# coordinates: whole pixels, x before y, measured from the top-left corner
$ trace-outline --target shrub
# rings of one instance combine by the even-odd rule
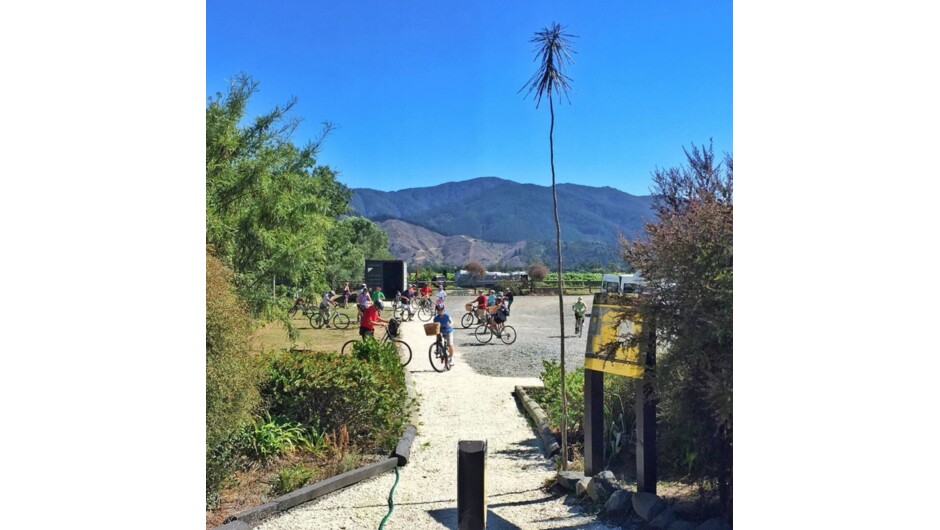
[[[282,495],[298,489],[306,484],[313,476],[313,472],[305,467],[303,464],[297,464],[281,469],[278,473],[276,480],[272,487],[274,495]]]
[[[252,413],[260,401],[257,386],[259,373],[259,367],[249,353],[248,346],[250,323],[247,311],[233,290],[230,271],[207,250],[206,257],[206,500],[208,506],[215,501],[216,495],[225,479],[229,476],[237,456],[237,451],[234,445],[241,431],[250,420]]]
[[[544,392],[541,403],[546,412],[549,420],[554,428],[560,427],[562,418],[561,395],[561,374],[560,365],[553,361],[543,360],[543,371],[540,376],[544,386]],[[566,373],[567,425],[569,433],[581,431],[584,418],[584,400],[583,396],[584,380],[584,368],[580,367],[573,372]]]
[[[323,437],[316,432],[305,427],[300,423],[280,417],[272,417],[267,413],[262,417],[256,418],[243,432],[241,444],[243,454],[254,461],[265,462],[273,457],[292,452],[301,448],[315,452],[321,448]]]
[[[483,265],[478,262],[470,262],[465,265],[465,270],[470,274],[472,278],[479,278],[483,277],[486,271]]]
[[[405,385],[403,370],[392,347],[368,340],[363,347],[352,356],[329,352],[306,353],[302,352],[283,352],[268,355],[267,374],[260,390],[272,413],[315,428],[317,432],[330,432],[345,426],[351,439],[365,449],[390,449],[401,433],[410,405]]]

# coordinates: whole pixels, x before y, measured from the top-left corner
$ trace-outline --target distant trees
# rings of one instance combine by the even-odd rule
[[[365,260],[369,259],[388,260],[395,259],[388,250],[389,244],[387,233],[374,223],[366,218],[353,216],[337,221],[327,235],[328,260],[324,270],[327,286],[335,287],[345,280],[355,284],[363,281]]]
[[[529,265],[527,272],[528,275],[531,280],[540,281],[544,280],[548,276],[549,270],[543,265],[538,263],[534,263]]]
[[[728,154],[722,163],[717,161],[710,146],[685,150],[687,166],[654,171],[656,222],[646,226],[647,240],[621,240],[623,256],[649,282],[641,311],[655,319],[660,342],[670,346],[657,359],[656,389],[659,402],[660,460],[682,464],[681,473],[694,479],[715,481],[726,514],[731,514],[732,454],[733,246],[733,158]]]
[[[553,140],[554,120],[553,93],[568,96],[570,78],[564,73],[565,64],[571,61],[572,50],[568,39],[574,36],[563,33],[563,27],[556,23],[549,28],[544,28],[536,33],[530,41],[536,44],[537,50],[536,60],[540,60],[539,68],[520,91],[528,88],[526,95],[534,93],[537,107],[544,94],[548,99],[551,117],[549,138],[550,148],[550,162],[552,177],[552,191],[556,237],[559,293],[560,355],[561,385],[565,389],[565,363],[563,277],[560,223],[558,215],[558,207],[554,161],[554,147]],[[567,399],[562,391],[562,403],[563,417],[561,429],[562,441],[562,469],[567,470],[568,455],[567,450],[567,426],[565,420],[567,413]]]
[[[468,263],[463,268],[470,274],[472,278],[477,279],[481,278],[485,275],[486,271],[483,265],[478,262],[473,261]]]

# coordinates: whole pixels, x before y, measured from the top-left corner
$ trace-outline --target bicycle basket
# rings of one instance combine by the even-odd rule
[[[401,321],[396,318],[391,318],[388,323],[388,330],[389,334],[393,337],[397,337],[399,334]]]

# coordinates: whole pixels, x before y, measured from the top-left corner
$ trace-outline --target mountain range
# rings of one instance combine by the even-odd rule
[[[520,183],[495,177],[482,177],[460,182],[449,182],[433,186],[387,192],[366,188],[353,188],[350,206],[353,212],[377,222],[389,235],[390,251],[395,257],[413,263],[463,265],[470,261],[478,261],[486,266],[500,264],[509,267],[524,267],[535,260],[553,264],[555,257],[555,227],[551,187]],[[557,188],[565,267],[603,266],[620,262],[617,235],[622,234],[630,238],[642,236],[643,224],[652,219],[653,196],[635,196],[610,187],[596,187],[572,184],[558,184]]]

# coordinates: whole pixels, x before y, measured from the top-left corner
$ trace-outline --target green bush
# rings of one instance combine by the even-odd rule
[[[206,497],[207,506],[214,503],[217,493],[233,468],[238,451],[234,444],[260,401],[257,385],[260,373],[258,365],[249,353],[248,346],[250,323],[248,313],[232,288],[230,271],[207,250],[206,257]]]
[[[264,463],[273,457],[292,452],[301,448],[314,452],[319,451],[323,446],[323,436],[299,423],[280,417],[272,417],[266,413],[263,417],[256,418],[243,432],[241,445],[243,454],[251,460]]]
[[[298,464],[280,469],[272,487],[274,495],[280,495],[285,494],[300,488],[309,482],[313,475],[312,471],[308,469],[302,464]]]
[[[411,404],[406,391],[403,369],[398,361],[393,346],[368,340],[351,356],[330,352],[285,352],[270,354],[267,359],[267,376],[261,387],[262,394],[271,413],[313,427],[319,433],[331,432],[345,425],[352,440],[364,450],[389,450],[401,434]]]
[[[561,395],[561,374],[560,365],[553,361],[543,360],[543,371],[540,377],[543,383],[544,389],[541,403],[553,428],[560,428],[562,416]],[[566,372],[567,426],[569,432],[576,432],[582,429],[584,417],[584,399],[583,395],[584,381],[584,368],[580,367],[573,372]]]

